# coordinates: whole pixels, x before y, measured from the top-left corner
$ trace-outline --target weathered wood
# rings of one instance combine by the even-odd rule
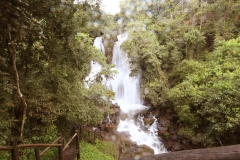
[[[59,145],[60,144],[62,145],[58,147],[59,160],[64,160],[64,155],[63,151],[64,145],[64,140],[62,137],[59,141]]]
[[[12,160],[19,160],[19,149],[26,148],[34,148],[36,160],[40,160],[41,156],[51,147],[58,147],[58,156],[53,159],[56,160],[72,160],[76,158],[78,160],[82,159],[80,157],[80,145],[79,143],[82,131],[82,127],[78,128],[76,126],[75,131],[75,133],[71,138],[68,143],[64,147],[64,138],[61,136],[60,136],[51,144],[23,144],[17,145],[16,141],[12,139],[10,143],[11,143],[11,146],[0,146],[0,150],[7,150],[11,151],[12,155]],[[88,136],[90,140],[94,141],[97,137],[100,137],[100,139],[103,139],[102,135],[98,132],[89,130],[86,130],[87,134],[89,135],[93,135],[93,137]],[[40,153],[39,151],[39,147],[47,147],[45,150]],[[58,140],[58,144],[54,144],[57,142]]]
[[[29,148],[42,147],[58,147],[62,145],[60,144],[23,144],[16,146],[20,149],[21,148]]]
[[[0,150],[10,150],[14,149],[13,146],[0,146]]]
[[[80,160],[80,148],[79,144],[80,146],[79,141],[79,136],[77,128],[75,132],[77,133],[77,136],[75,137],[76,145],[76,150],[78,150],[77,156],[77,160]]]
[[[37,147],[33,149],[35,150],[35,156],[36,160],[40,160],[40,155],[39,148]]]
[[[15,84],[17,91],[19,97],[23,106],[23,110],[21,123],[20,132],[20,138],[23,139],[24,129],[24,128],[26,117],[27,104],[25,98],[22,93],[20,87],[19,76],[17,67],[16,62],[17,60],[16,55],[17,53],[16,46],[15,44],[17,39],[16,38],[12,39],[11,31],[10,26],[8,26],[9,40],[10,40],[13,51],[12,54],[12,65],[14,72],[14,78]]]
[[[70,143],[74,140],[77,135],[77,133],[75,133],[71,138],[68,143],[67,143],[63,149],[64,150],[68,147]]]
[[[50,146],[48,147],[41,152],[40,155],[41,157],[49,148],[50,150]],[[53,142],[51,143],[54,144],[57,142],[58,142],[58,140],[62,137],[60,136]]]
[[[10,145],[14,147],[13,148],[11,151],[12,160],[19,160],[19,152],[16,141],[15,139],[11,139],[10,141]]]
[[[140,160],[240,160],[240,145],[232,145],[230,146],[226,146],[210,148],[198,149],[188,150],[173,152],[161,154],[154,155],[142,157],[141,156]],[[134,160],[132,159],[123,159],[126,160]]]

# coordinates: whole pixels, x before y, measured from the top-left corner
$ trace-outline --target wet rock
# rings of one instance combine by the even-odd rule
[[[109,132],[112,132],[117,130],[117,126],[114,124],[106,124],[105,126],[105,130]]]
[[[170,128],[169,126],[169,133],[173,135],[175,134],[175,136],[179,128],[177,125],[173,124]]]
[[[123,121],[127,119],[128,118],[128,114],[126,113],[122,113],[124,114],[120,115],[120,119]]]
[[[153,155],[154,151],[154,150],[148,146],[144,144],[145,145],[140,145],[143,147],[144,151],[151,152]]]
[[[162,120],[158,123],[162,126],[160,127],[168,128],[169,127],[171,123],[170,120],[166,119],[167,120]]]
[[[173,141],[172,148],[176,151],[183,149],[182,148],[180,143],[175,141],[174,143]]]
[[[161,135],[166,134],[168,129],[169,128],[159,127],[158,128],[158,134]]]
[[[121,152],[122,154],[126,154],[129,150],[128,148],[124,147],[122,147]],[[129,155],[128,157],[130,157]]]
[[[136,148],[135,152],[136,154],[141,155],[144,150],[142,149],[144,148],[139,147],[137,148]]]
[[[134,156],[140,156],[140,157],[154,154],[154,150],[149,147],[150,146],[144,145],[139,145],[141,146],[137,146],[135,149],[135,153]]]
[[[111,134],[104,132],[106,133],[101,134],[103,138],[103,140],[107,141],[111,141]]]
[[[188,150],[193,149],[193,147],[191,145],[183,143],[182,145],[181,145],[183,149]]]
[[[151,126],[153,124],[154,120],[155,119],[149,118],[144,118],[143,120],[145,125],[147,125]]]
[[[145,152],[145,150],[142,154],[142,156],[148,156],[153,154],[150,152]]]
[[[136,143],[130,142],[132,143],[121,143],[123,144],[122,147],[120,157],[121,160],[128,159],[128,158],[132,159],[136,159],[138,156],[139,158],[147,155],[151,155],[154,154],[154,150],[149,147],[150,146],[144,145],[140,145],[139,147]]]
[[[142,110],[136,115],[139,116],[137,115],[144,116],[145,116],[150,112],[146,109]]]
[[[118,116],[119,115],[121,110],[120,110],[119,106],[117,109],[117,107],[113,109],[115,115]]]
[[[114,116],[113,118],[112,116],[112,123],[116,124],[117,126],[120,122],[120,121],[118,117]]]
[[[161,117],[160,116],[160,110],[158,109],[154,112],[154,116],[157,118]]]
[[[104,124],[105,124],[109,123],[109,119],[107,118],[103,118],[105,119],[101,122]]]
[[[131,142],[131,145],[136,147],[137,145],[137,143],[135,142]]]
[[[122,133],[118,136],[120,137],[120,141],[123,143],[130,142],[131,141],[130,138],[130,134],[126,133]]]
[[[100,126],[99,124],[99,129],[102,131],[106,130],[105,129],[105,125],[101,124]]]

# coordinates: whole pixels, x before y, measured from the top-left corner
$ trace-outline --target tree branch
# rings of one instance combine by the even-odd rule
[[[10,26],[8,26],[8,31],[9,37],[13,51],[12,54],[12,65],[14,72],[15,80],[15,84],[17,88],[17,92],[23,106],[23,110],[21,123],[20,132],[20,138],[23,139],[24,129],[24,128],[26,117],[27,104],[25,99],[22,93],[21,92],[19,82],[19,76],[18,71],[16,65],[16,51],[15,44],[16,38],[12,40],[11,31]]]

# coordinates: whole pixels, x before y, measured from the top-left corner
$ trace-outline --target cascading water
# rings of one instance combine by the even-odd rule
[[[130,139],[135,142],[139,145],[145,144],[153,149],[155,154],[163,153],[168,152],[163,145],[159,140],[157,134],[157,124],[156,119],[154,116],[155,122],[150,126],[146,126],[144,127],[148,129],[143,130],[141,126],[145,125],[143,121],[143,117],[139,116],[135,118],[138,113],[143,110],[148,108],[146,106],[142,105],[140,97],[140,77],[141,79],[140,73],[135,77],[130,77],[129,75],[131,71],[129,61],[127,54],[120,49],[120,44],[127,39],[127,34],[122,34],[117,37],[118,39],[114,46],[113,53],[112,63],[117,67],[115,68],[118,72],[114,77],[114,79],[110,79],[106,82],[108,87],[114,91],[116,95],[115,100],[113,100],[113,103],[117,103],[120,107],[122,112],[128,114],[128,118],[125,120],[120,120],[117,131],[120,132],[126,132],[130,134]],[[96,62],[91,62],[91,71],[86,80],[91,82],[94,79],[95,75],[101,71],[101,65]],[[102,37],[97,37],[94,41],[94,46],[100,50],[105,56],[105,50],[102,41]]]
[[[95,79],[96,73],[97,75],[100,71],[101,73],[102,67],[98,62],[95,62],[91,61],[91,69],[90,73],[85,79],[86,83],[87,81],[86,85],[88,88],[88,84],[93,83],[91,82]],[[98,49],[105,55],[105,49],[103,43],[102,37],[96,37],[94,41],[94,45],[92,46],[94,46]]]
[[[159,140],[157,134],[157,122],[154,116],[155,122],[150,126],[146,126],[148,131],[144,131],[141,127],[144,123],[143,121],[143,117],[139,116],[137,118],[134,118],[140,111],[146,109],[147,107],[141,104],[140,93],[140,74],[135,77],[130,77],[129,75],[131,71],[129,62],[127,54],[120,49],[120,45],[121,45],[123,41],[127,39],[127,34],[122,34],[117,37],[118,39],[114,46],[112,63],[115,64],[117,72],[119,73],[114,76],[114,79],[108,80],[108,86],[115,92],[116,96],[114,101],[121,107],[121,111],[128,114],[128,118],[125,120],[120,120],[117,131],[122,132],[126,132],[130,134],[130,139],[135,142],[139,145],[145,144],[153,149],[155,154],[163,153],[168,152],[163,145]]]
[[[103,40],[102,37],[96,37],[94,41],[94,46],[99,49],[100,49],[103,54],[105,55],[105,49],[103,44]]]

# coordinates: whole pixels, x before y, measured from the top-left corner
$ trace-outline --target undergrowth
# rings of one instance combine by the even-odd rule
[[[117,160],[118,158],[117,152],[117,148],[115,144],[112,142],[108,142],[104,141],[96,140],[94,145],[87,142],[83,141],[80,143],[80,147],[81,151],[80,150],[81,156],[81,160]]]

